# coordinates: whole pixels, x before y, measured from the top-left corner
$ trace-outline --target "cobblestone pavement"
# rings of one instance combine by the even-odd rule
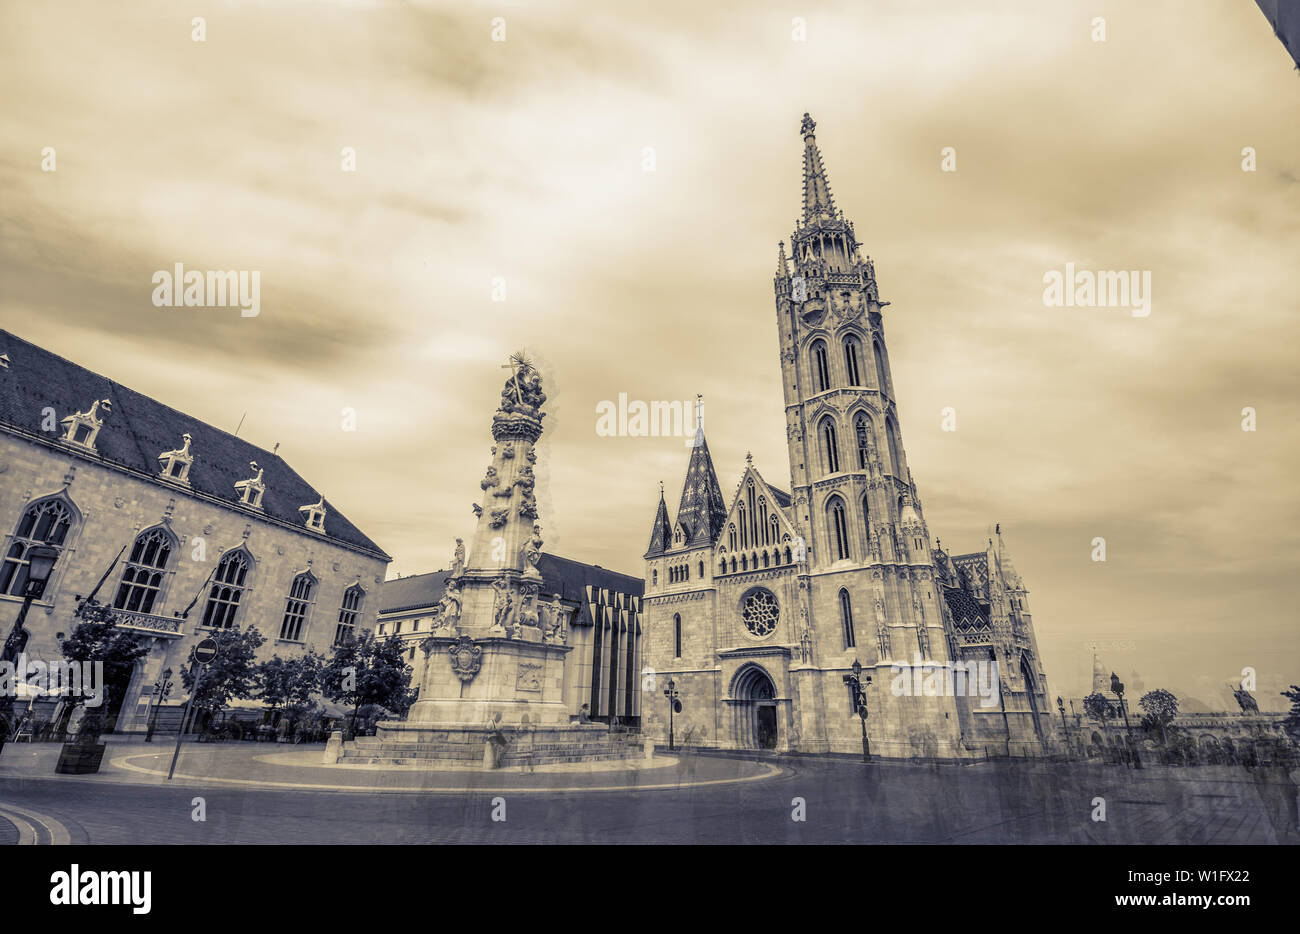
[[[476,773],[312,766],[317,750],[243,745],[185,746],[175,781],[164,780],[171,748],[117,743],[110,746],[101,775],[54,776],[55,746],[7,747],[0,759],[0,842],[18,842],[11,820],[25,821],[42,843],[421,843],[933,843],[1264,844],[1300,842],[1294,831],[1294,788],[1285,776],[1227,767],[1130,771],[1121,767],[1038,762],[984,762],[967,765],[937,765],[803,757],[740,758],[686,754],[633,771],[619,769]],[[1105,820],[1093,820],[1104,805]]]

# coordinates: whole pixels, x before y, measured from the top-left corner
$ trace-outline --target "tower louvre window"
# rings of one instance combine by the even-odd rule
[[[850,557],[850,552],[845,509],[843,501],[837,496],[831,498],[828,508],[828,521],[831,537],[834,545],[836,560],[842,560]]]
[[[811,355],[817,392],[825,392],[831,388],[826,344],[823,340],[819,339],[812,344]]]
[[[871,431],[870,424],[865,414],[859,414],[855,421],[855,430],[857,445],[857,456],[859,469],[867,469],[870,447],[870,435]]]
[[[832,417],[828,415],[823,418],[820,424],[824,463],[827,473],[835,473],[839,471],[839,455],[835,424]]]
[[[854,648],[856,644],[851,602],[851,598],[847,590],[842,588],[839,592],[839,598],[842,620],[844,648]]]
[[[888,392],[888,387],[883,353],[879,343],[873,340],[873,350],[877,374],[877,384],[880,391],[886,393]]]
[[[846,369],[849,386],[860,386],[860,351],[859,344],[856,338],[850,336],[845,339],[844,346]]]

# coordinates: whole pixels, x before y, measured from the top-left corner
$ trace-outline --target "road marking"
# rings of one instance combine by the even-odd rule
[[[567,794],[593,792],[629,792],[664,790],[679,790],[709,786],[744,783],[772,778],[782,774],[782,769],[772,765],[763,764],[764,771],[755,775],[735,778],[642,785],[636,784],[626,785],[529,788],[497,785],[463,785],[454,787],[333,785],[198,776],[176,773],[175,778],[198,783],[215,783],[294,790],[370,793],[463,794],[471,793],[518,794]],[[155,755],[138,754],[118,757],[110,761],[113,767],[149,775],[164,775],[166,771],[151,769],[131,764],[128,760],[135,758],[159,758]]]
[[[10,804],[0,805],[0,815],[15,825],[19,831],[19,845],[36,845],[39,841],[39,834],[34,824],[42,827],[49,839],[49,845],[70,845],[71,835],[65,826],[55,818]]]

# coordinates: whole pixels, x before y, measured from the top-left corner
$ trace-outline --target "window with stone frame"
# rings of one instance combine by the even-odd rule
[[[846,369],[849,386],[861,386],[860,359],[860,346],[856,337],[850,336],[844,340],[844,346]]]
[[[28,579],[28,554],[34,545],[47,545],[62,550],[75,521],[74,512],[60,496],[39,499],[28,505],[19,520],[0,566],[0,593],[21,597]]]
[[[294,577],[287,600],[279,634],[280,641],[299,642],[305,641],[304,637],[307,618],[312,605],[314,588],[316,581],[309,571]]]
[[[333,645],[341,645],[353,638],[355,634],[355,629],[361,603],[364,597],[364,591],[359,585],[353,585],[345,591],[341,607],[339,611]],[[418,629],[419,620],[415,620],[413,631]]]
[[[842,588],[839,592],[839,597],[842,621],[844,649],[856,647],[856,641],[851,601],[851,597],[846,589]]]
[[[139,534],[130,551],[113,605],[115,609],[150,614],[159,606],[172,552],[176,542],[173,536],[163,527],[154,527]]]
[[[220,558],[214,575],[201,623],[203,627],[217,629],[230,629],[234,624],[244,591],[249,567],[249,556],[242,548],[228,552]]]
[[[829,530],[834,547],[835,560],[842,560],[850,557],[850,550],[845,507],[843,501],[836,496],[831,498],[827,508]]]
[[[674,658],[681,658],[682,654],[682,622],[680,614],[674,614]]]
[[[824,392],[831,389],[826,342],[818,338],[811,346],[811,356],[816,392]]]
[[[831,474],[839,472],[840,468],[837,435],[834,419],[828,414],[821,421],[819,425],[823,458],[826,473]]]

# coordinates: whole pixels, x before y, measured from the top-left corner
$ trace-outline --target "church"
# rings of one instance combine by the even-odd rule
[[[872,754],[888,757],[1041,756],[1055,740],[1047,685],[1024,586],[998,530],[979,551],[950,555],[932,540],[904,449],[883,326],[883,308],[872,260],[862,255],[852,223],[836,208],[809,115],[803,124],[803,208],[789,245],[779,247],[774,283],[791,489],[771,484],[748,457],[737,486],[724,497],[702,428],[697,430],[675,516],[661,493],[645,558],[642,724],[645,734],[661,742],[673,741],[715,748]],[[982,679],[992,690],[972,690]]]

